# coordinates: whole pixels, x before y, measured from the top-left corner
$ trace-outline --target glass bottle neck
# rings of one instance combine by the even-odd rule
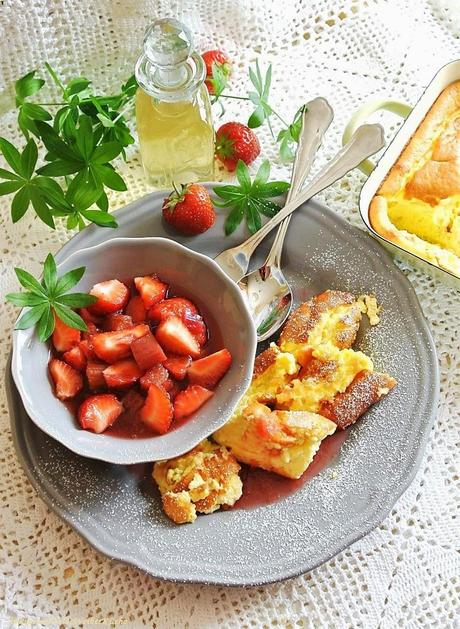
[[[204,81],[205,77],[205,67],[201,57],[197,53],[193,53],[185,62],[174,66],[161,66],[155,65],[148,59],[146,55],[141,55],[136,65],[135,74],[138,82],[145,92],[152,96],[156,100],[173,102],[182,101],[189,101],[196,95],[197,91]]]

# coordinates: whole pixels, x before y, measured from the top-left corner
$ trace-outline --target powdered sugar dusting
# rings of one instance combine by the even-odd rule
[[[313,202],[308,211],[294,216],[286,241],[284,262],[287,279],[292,283],[296,305],[315,294],[329,288],[360,294],[372,293],[383,306],[379,325],[371,329],[364,317],[355,347],[370,355],[377,371],[387,372],[397,379],[398,386],[353,427],[338,456],[330,465],[295,493],[276,503],[254,509],[222,511],[199,517],[193,525],[177,526],[169,522],[162,512],[158,493],[151,479],[151,466],[114,466],[78,457],[44,435],[22,417],[18,417],[22,430],[28,433],[27,448],[22,448],[28,466],[49,502],[96,546],[110,555],[130,561],[155,575],[173,579],[228,583],[260,583],[287,577],[314,567],[373,527],[391,507],[415,469],[433,414],[435,360],[422,316],[407,284],[384,252],[366,235],[338,220],[335,215]],[[162,234],[161,222],[155,221],[150,202],[140,201],[129,209],[130,232]],[[203,251],[213,256],[222,249],[219,221],[213,231],[216,237],[204,240]],[[261,246],[254,264],[262,263],[270,241]],[[237,244],[237,235],[228,244]],[[67,248],[78,246],[78,239]],[[109,237],[101,230],[100,238]]]

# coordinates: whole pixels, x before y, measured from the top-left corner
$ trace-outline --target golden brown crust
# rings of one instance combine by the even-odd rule
[[[433,219],[433,227],[425,227],[422,232],[412,214],[413,206],[401,204],[410,201],[427,205],[429,214],[431,205],[434,212],[449,212],[448,207],[441,205],[444,200],[460,194],[460,80],[448,86],[437,99],[391,169],[371,202],[369,209],[369,220],[374,230],[389,241],[447,271],[460,276],[460,258],[456,249],[451,244],[455,236],[449,235],[450,226],[442,227],[436,218]],[[405,218],[402,225],[392,214],[396,211],[402,213]],[[451,226],[451,221],[446,220]]]
[[[336,394],[332,401],[324,401],[321,406],[319,413],[335,423],[339,429],[343,430],[358,420],[371,406],[377,402],[392,389],[396,386],[396,380],[387,374],[377,372],[361,371],[354,379],[344,392]]]
[[[334,340],[334,344],[340,348],[349,348],[355,340],[361,317],[361,313],[355,302],[355,298],[351,293],[333,290],[327,290],[300,305],[289,317],[280,336],[279,342],[281,347],[286,343],[308,344],[310,336],[325,314],[335,310],[342,306],[350,306],[349,310],[345,313]]]
[[[276,361],[276,357],[279,352],[276,347],[269,347],[258,355],[255,359],[254,366],[253,375],[253,379],[257,378],[257,377],[263,373]]]
[[[433,139],[437,137],[448,118],[460,109],[460,81],[456,81],[443,90],[408,143],[377,192],[378,195],[393,196],[405,187],[406,179],[416,164],[420,162],[433,145]]]

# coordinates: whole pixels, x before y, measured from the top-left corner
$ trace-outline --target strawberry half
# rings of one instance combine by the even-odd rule
[[[148,333],[133,341],[131,348],[132,353],[140,369],[144,371],[157,364],[162,362],[166,359],[166,355],[158,342],[150,331]]]
[[[106,383],[103,372],[107,368],[107,364],[92,360],[88,360],[86,371],[86,376],[88,383],[88,385],[91,391],[97,391],[106,388]]]
[[[193,362],[187,372],[190,383],[200,385],[207,388],[213,389],[223,377],[230,367],[232,362],[232,357],[230,353],[226,348]]]
[[[186,376],[187,370],[191,364],[192,360],[190,356],[169,355],[163,364],[164,366],[175,379],[179,380],[183,380]]]
[[[55,395],[61,400],[72,398],[83,388],[83,380],[81,374],[68,364],[58,359],[52,359],[49,363],[49,370],[55,386]]]
[[[157,364],[150,368],[140,379],[140,385],[142,389],[147,390],[149,389],[150,385],[154,384],[166,390],[167,390],[172,386],[172,382],[169,378],[169,373],[167,369],[161,364]]]
[[[150,331],[148,325],[140,324],[130,329],[111,332],[99,333],[92,336],[92,342],[94,351],[99,358],[105,362],[112,363],[117,361],[130,355],[130,347],[134,340],[143,336]]]
[[[142,373],[134,360],[126,359],[115,363],[106,368],[103,372],[103,376],[108,387],[111,388],[121,388],[129,386],[133,384],[141,377]]]
[[[152,306],[165,298],[168,286],[155,277],[153,276],[146,276],[144,277],[138,277],[134,278],[134,283],[144,303],[145,308],[149,310]]]
[[[147,311],[144,304],[142,297],[139,295],[135,295],[137,296],[132,297],[128,303],[126,309],[126,315],[130,316],[135,324],[145,322],[147,315]]]
[[[127,329],[134,327],[133,321],[131,317],[127,315],[116,313],[112,313],[105,318],[103,326],[104,330],[109,331],[117,331]]]
[[[154,431],[160,434],[165,434],[168,430],[171,424],[173,416],[173,407],[167,393],[159,386],[152,384],[149,388],[146,401],[140,412],[140,419],[150,428]]]
[[[171,316],[176,316],[182,319],[187,316],[197,315],[198,311],[194,304],[190,301],[184,298],[178,297],[173,297],[158,303],[149,310],[148,315],[153,322],[157,323]]]
[[[184,390],[178,393],[174,401],[174,419],[180,419],[188,416],[196,411],[209,399],[213,396],[213,392],[199,385],[190,385]]]
[[[87,362],[87,358],[84,352],[81,347],[81,343],[77,345],[63,354],[64,361],[78,371],[85,371]]]
[[[90,312],[98,314],[109,314],[123,309],[127,304],[129,297],[129,290],[123,283],[116,279],[101,282],[93,286],[90,292],[91,295],[97,297],[98,301],[89,307]]]
[[[161,346],[166,350],[172,353],[185,356],[189,355],[196,359],[200,353],[200,346],[195,338],[181,319],[175,316],[168,318],[160,323],[156,331],[156,337]]]
[[[78,416],[79,422],[82,428],[92,431],[96,433],[101,433],[111,426],[121,414],[123,410],[123,406],[113,394],[102,394],[88,397],[81,405],[79,409]]]
[[[69,327],[56,316],[55,317],[55,327],[52,336],[52,341],[55,348],[58,352],[65,352],[71,349],[80,342],[81,337],[81,333],[79,330]]]

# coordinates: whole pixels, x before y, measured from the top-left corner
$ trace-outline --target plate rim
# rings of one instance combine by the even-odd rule
[[[157,579],[174,582],[221,586],[252,587],[284,581],[306,573],[322,565],[353,544],[367,535],[386,519],[391,510],[412,482],[419,469],[434,422],[437,416],[440,376],[436,347],[429,325],[425,317],[414,288],[408,279],[394,263],[391,254],[375,239],[332,210],[324,203],[314,198],[313,202],[328,214],[332,215],[339,226],[347,230],[356,231],[369,237],[369,245],[376,250],[391,264],[392,271],[399,276],[400,284],[418,315],[418,319],[423,327],[424,336],[428,342],[432,362],[434,386],[428,415],[416,454],[408,464],[409,469],[387,495],[372,512],[372,518],[368,516],[364,525],[355,534],[351,533],[319,560],[313,563],[305,559],[289,569],[280,568],[275,574],[272,569],[270,577],[256,580],[229,576],[203,579],[182,575],[177,577],[171,576],[163,569],[154,571],[142,561],[142,557],[127,553],[120,552],[106,544],[107,537],[98,537],[74,520],[70,511],[54,500],[36,475],[33,466],[29,466],[24,453],[28,453],[27,445],[21,445],[16,415],[12,410],[16,401],[12,401],[15,387],[11,373],[11,352],[7,361],[6,370],[6,388],[13,442],[19,460],[32,485],[46,505],[71,527],[75,532],[95,549],[111,559],[131,565]],[[114,211],[114,215],[144,202],[146,198],[154,198],[162,195],[163,191],[156,191],[143,196],[127,205]],[[58,255],[79,234],[76,234],[59,249]],[[207,187],[220,183],[205,183]],[[90,226],[86,229],[93,230],[95,226]]]

